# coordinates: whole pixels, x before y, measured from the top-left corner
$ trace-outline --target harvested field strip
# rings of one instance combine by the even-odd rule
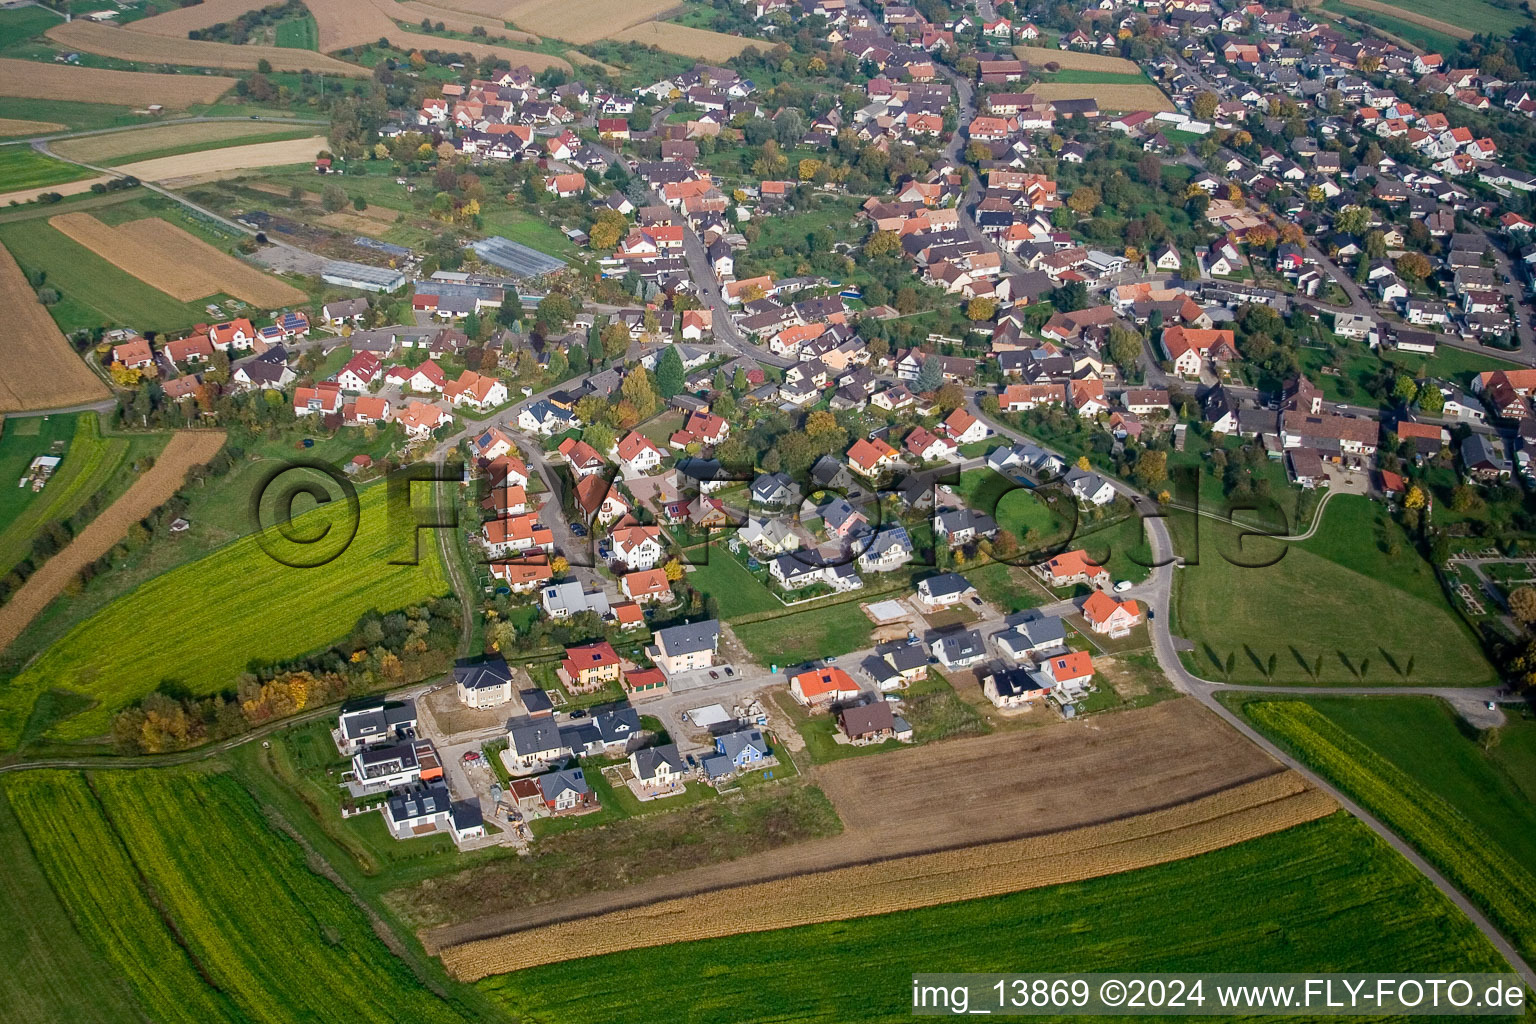
[[[127,492],[110,506],[71,542],[27,581],[0,610],[0,650],[9,645],[33,617],[45,607],[83,567],[105,554],[127,531],[132,524],[142,519],[179,489],[189,468],[207,462],[222,447],[225,437],[223,431],[182,431],[175,433],[152,468],[137,479]]]
[[[301,305],[310,301],[306,293],[239,260],[175,225],[157,218],[146,218],[125,223],[115,230],[144,255],[144,261],[167,269],[179,265],[195,267],[199,276],[213,287],[203,295],[222,292],[261,308]]]
[[[211,144],[228,145],[253,136],[264,136],[283,129],[282,120],[267,120],[257,123],[242,120],[161,124],[143,128],[68,139],[50,144],[50,150],[61,157],[103,165],[174,147],[209,148]],[[314,125],[295,125],[291,130],[314,133]]]
[[[111,70],[0,58],[0,95],[20,97],[47,95],[50,99],[99,103],[107,96],[115,103],[127,105],[162,104],[169,109],[183,109],[192,105],[213,103],[235,84],[234,78],[185,74],[166,74]],[[125,31],[94,26],[109,37],[129,35]],[[85,27],[89,22],[77,21],[56,28]],[[85,45],[69,44],[75,48],[98,52]]]
[[[0,207],[31,202],[46,194],[55,194],[61,196],[71,196],[90,191],[91,186],[99,182],[105,183],[114,179],[116,175],[101,175],[56,185],[42,186],[12,192],[0,193]]]
[[[101,955],[121,973],[151,1018],[169,1024],[239,1020],[222,997],[199,978],[198,967],[176,940],[142,890],[138,873],[81,774],[58,771],[29,772],[6,783],[6,794],[51,885],[65,905],[78,931],[93,941]]]
[[[404,20],[409,20],[406,15],[414,16],[418,20],[424,17],[436,22],[442,22],[449,31],[472,32],[475,27],[483,27],[492,35],[498,34],[515,41],[536,45],[542,43],[541,38],[529,32],[506,28],[504,22],[505,11],[482,17],[419,0],[407,0],[396,5],[396,13]]]
[[[1472,30],[1431,17],[1414,12],[1395,5],[1374,0],[1340,0],[1346,6],[1375,12],[1424,27],[1459,40],[1472,38],[1474,34]]]
[[[572,70],[567,61],[546,54],[460,39],[448,39],[402,29],[394,19],[411,13],[393,0],[307,0],[307,4],[317,23],[320,49],[326,52],[371,43],[385,37],[395,47],[406,50],[433,50],[468,53],[478,59],[490,58],[508,60],[513,68],[524,64],[536,71],[556,67],[568,72]],[[516,35],[507,31],[502,23],[504,19],[499,12],[490,16],[485,26],[490,34]]]
[[[275,71],[312,71],[358,77],[368,76],[369,70],[320,53],[272,46],[244,45],[167,38],[105,26],[84,20],[78,20],[51,28],[47,34],[49,38],[69,48],[125,60],[238,70],[256,70],[259,62],[265,59]],[[122,102],[167,102],[156,98],[130,101],[114,95],[111,90],[101,90],[88,98],[99,101],[102,95],[111,95]],[[83,69],[59,65],[59,71],[76,72]],[[190,76],[160,76],[189,78],[193,81],[210,81]],[[88,99],[82,95],[70,95],[57,98]],[[110,72],[114,74],[138,75],[134,72]],[[224,79],[226,89],[234,82]],[[25,95],[36,95],[36,87]]]
[[[0,347],[6,358],[0,361],[0,412],[13,412],[81,404],[107,398],[111,392],[73,349],[43,305],[38,302],[32,286],[8,250],[0,246],[0,308],[7,310],[8,322]]]
[[[65,130],[65,125],[51,122],[31,121],[6,118],[0,118],[0,136],[8,137],[19,136],[42,135]]]
[[[1434,863],[1463,893],[1486,910],[1492,920],[1527,958],[1536,953],[1536,875],[1443,799],[1309,705],[1300,701],[1250,702],[1244,709],[1254,722],[1296,752],[1300,759],[1320,771]]]
[[[591,0],[575,6],[566,0],[538,0],[530,5],[517,7],[510,19],[519,28],[579,45],[605,38],[618,38],[621,31],[659,16],[677,6],[675,0]]]
[[[630,42],[646,46],[654,46],[663,51],[704,60],[723,62],[738,56],[748,46],[755,42],[751,39],[665,22],[648,21],[609,33],[606,38],[622,42]]]
[[[1094,53],[1041,47],[1015,46],[1012,50],[1018,58],[1034,65],[1042,66],[1050,61],[1056,63],[1063,68],[1131,74],[1142,74],[1141,68],[1134,62],[1123,58]]]
[[[1193,856],[1322,817],[1338,809],[1331,797],[1310,788],[1295,773],[1285,773],[1173,808],[1074,831],[875,863],[703,894],[445,949],[441,956],[451,975],[466,981],[542,964],[624,950],[861,917],[995,895],[1106,875]]]
[[[534,51],[457,39],[446,39],[415,32],[407,32],[394,27],[386,34],[390,42],[401,50],[429,50],[433,49],[468,54],[477,59],[505,59],[514,67],[525,66],[536,72],[551,68],[557,68],[569,73],[572,69],[570,63],[559,57]]]
[[[222,293],[233,296],[258,307],[272,307],[305,303],[308,297],[304,292],[245,264],[174,225],[154,217],[132,221],[116,227],[109,226],[88,213],[72,213],[51,218],[49,223],[57,230],[152,287],[184,302]]]
[[[78,416],[75,432],[59,469],[50,480],[41,497],[32,501],[10,522],[0,529],[0,572],[7,572],[29,553],[32,539],[45,523],[68,520],[89,497],[106,485],[126,457],[130,442],[124,437],[105,438],[101,435],[97,413],[89,412]]]
[[[1175,109],[1168,97],[1156,86],[1150,83],[1133,85],[1099,84],[1041,83],[1031,87],[1031,91],[1044,100],[1094,99],[1102,111],[1171,111]]]
[[[240,172],[252,169],[312,162],[317,152],[328,147],[328,141],[323,135],[300,139],[222,148],[124,164],[115,168],[119,173],[137,177],[143,181],[162,182],[179,178]]]
[[[207,28],[220,23],[233,21],[248,12],[258,10],[267,5],[272,0],[203,0],[191,6],[175,8],[163,13],[131,22],[125,28],[130,31],[171,38],[185,40],[190,30]]]
[[[488,887],[476,917],[420,933],[429,952],[477,939],[724,888],[813,873],[892,857],[932,853],[976,844],[1063,832],[1179,805],[1281,772],[1281,765],[1192,699],[1181,698],[1084,722],[1058,722],[1028,730],[932,744],[835,762],[817,768],[816,781],[846,824],[842,835],[802,842],[774,852],[668,874],[618,889],[580,894],[540,903],[515,884]],[[413,919],[435,926],[433,889],[426,885],[402,898]],[[1050,764],[1062,780],[1080,780],[1043,787],[1019,764]],[[1117,765],[1115,786],[1101,784],[1103,765]]]

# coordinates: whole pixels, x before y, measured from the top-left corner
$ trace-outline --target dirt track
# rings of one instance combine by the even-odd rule
[[[110,550],[127,532],[129,527],[170,498],[181,486],[188,469],[210,460],[226,440],[223,431],[176,431],[152,468],[132,483],[131,488],[96,517],[73,541],[41,567],[4,606],[0,606],[0,650],[8,646],[35,616],[63,591],[66,584],[83,568]]]
[[[1119,714],[845,760],[815,769],[814,780],[829,796],[847,826],[841,835],[663,877],[635,886],[531,907],[518,905],[518,894],[487,885],[486,917],[424,931],[421,937],[428,950],[556,922],[653,903],[660,900],[878,860],[1074,829],[1173,806],[1277,773],[1281,766],[1187,698]]]
[[[34,289],[9,251],[0,245],[0,309],[6,310],[6,328],[0,335],[0,413],[68,406],[108,398],[111,392],[75,351],[37,297]]]

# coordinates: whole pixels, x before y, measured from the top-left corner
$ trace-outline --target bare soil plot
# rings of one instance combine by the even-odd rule
[[[37,301],[34,290],[10,252],[0,246],[0,309],[6,310],[6,329],[0,333],[0,413],[71,406],[109,398],[111,392],[74,350],[43,305]]]
[[[1133,74],[1141,74],[1141,69],[1135,62],[1119,57],[1094,53],[1043,47],[1015,46],[1012,50],[1019,59],[1038,66],[1053,62],[1066,69]]]
[[[144,181],[162,182],[177,179],[231,172],[244,172],[253,169],[311,162],[319,151],[329,148],[326,136],[313,136],[308,138],[230,147],[140,161],[120,166],[116,170]]]
[[[220,450],[226,437],[223,431],[179,431],[174,434],[149,471],[138,478],[125,493],[91,522],[73,541],[42,566],[0,609],[0,650],[9,645],[44,607],[56,597],[80,570],[106,553],[125,535],[129,528],[171,497],[181,487],[188,469],[206,462]]]
[[[1103,111],[1171,111],[1175,109],[1168,97],[1156,86],[1150,83],[1133,85],[1111,84],[1087,84],[1043,83],[1032,86],[1030,91],[1046,101],[1093,98]]]
[[[1345,5],[1383,14],[1442,33],[1456,39],[1471,39],[1475,33],[1470,29],[1411,11],[1395,5],[1374,0],[1341,0]]]
[[[657,878],[639,885],[531,906],[523,905],[517,892],[487,891],[484,917],[420,933],[429,951],[493,936],[715,890],[882,860],[1074,829],[1174,806],[1278,773],[1280,765],[1187,697],[1112,715],[842,760],[817,769],[814,780],[831,800],[846,826],[841,835]]]
[[[50,151],[69,159],[104,165],[131,155],[204,143],[225,143],[251,136],[269,136],[284,127],[280,121],[264,120],[260,122],[198,122],[183,124],[169,123],[105,134],[76,137],[50,144]],[[308,126],[295,126],[300,130]]]
[[[606,38],[656,47],[664,51],[708,61],[724,62],[739,55],[753,41],[741,37],[695,28],[673,23],[652,21],[638,24],[609,34]]]
[[[249,187],[256,190],[287,199],[291,193],[291,187],[284,186],[268,182],[252,182]],[[298,201],[309,203],[321,203],[322,197],[320,193],[309,191],[302,191]]]
[[[47,134],[64,130],[65,126],[58,123],[22,120],[7,118],[0,118],[0,136],[26,136]]]
[[[387,221],[377,218],[372,218],[356,212],[338,212],[318,217],[318,223],[343,231],[370,236],[382,236],[393,224],[393,219]]]
[[[1308,787],[1298,774],[1287,772],[1164,810],[1059,833],[859,865],[811,875],[752,884],[561,923],[444,949],[441,957],[450,974],[467,981],[536,965],[629,949],[868,916],[1019,891],[1111,874],[1190,857],[1297,825],[1332,813],[1338,807],[1328,795]]]
[[[573,4],[566,0],[537,0],[525,7],[520,6],[514,12],[510,20],[520,28],[580,45],[606,38],[622,38],[619,34],[625,29],[657,17],[676,6],[675,0],[587,0],[580,4]]]
[[[260,60],[267,60],[275,71],[313,71],[360,77],[370,75],[368,69],[313,51],[271,46],[243,45],[156,36],[123,28],[115,28],[83,20],[76,20],[50,28],[46,34],[49,38],[70,48],[120,59],[226,69],[255,70]],[[66,75],[88,69],[59,65],[43,65],[27,62],[28,67],[55,68]],[[114,95],[110,89],[101,89],[88,96],[57,97],[99,102],[103,95]],[[119,102],[167,102],[159,99],[128,100],[113,96]],[[178,76],[165,77],[198,81],[200,76]],[[141,75],[137,72],[97,72],[127,75]],[[233,82],[228,79],[221,79],[226,90]],[[22,95],[37,95],[35,84],[32,92]],[[192,102],[213,102],[211,98]]]
[[[232,21],[248,12],[257,10],[266,5],[262,0],[202,0],[191,6],[176,8],[163,13],[129,23],[127,30],[170,38],[185,40],[191,30],[206,28],[220,23]]]
[[[46,96],[50,99],[98,103],[108,98],[114,103],[129,105],[161,104],[170,109],[183,109],[194,104],[213,103],[236,83],[230,77],[121,71],[0,58],[0,95],[20,97]],[[111,36],[124,35],[122,31],[95,27]],[[85,45],[70,43],[73,48],[99,52]],[[76,21],[72,26],[83,26],[90,23]]]

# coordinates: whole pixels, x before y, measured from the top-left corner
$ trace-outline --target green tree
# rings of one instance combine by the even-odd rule
[[[348,198],[344,190],[338,184],[327,184],[323,190],[322,195],[322,206],[328,212],[338,212],[344,209],[348,203]]]
[[[1418,395],[1419,388],[1413,377],[1407,374],[1398,374],[1394,382],[1393,393],[1394,397],[1405,406],[1413,403]]]
[[[924,357],[913,389],[919,393],[934,393],[943,385],[943,375],[941,361],[932,355]]]
[[[629,402],[635,409],[641,419],[646,419],[655,413],[658,403],[657,397],[651,382],[649,373],[642,367],[637,366],[626,375],[621,385],[621,394],[624,400]]]
[[[663,399],[670,399],[683,391],[685,384],[685,372],[680,355],[674,347],[668,346],[658,361],[656,369],[656,388]]]
[[[1431,384],[1419,389],[1416,397],[1419,409],[1427,415],[1438,416],[1442,413],[1444,406],[1444,396],[1438,387]]]

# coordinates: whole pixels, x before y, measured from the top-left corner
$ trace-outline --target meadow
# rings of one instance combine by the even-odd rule
[[[1271,655],[1274,659],[1274,683],[1352,685],[1361,683],[1472,686],[1492,683],[1495,674],[1466,625],[1449,608],[1432,569],[1380,507],[1357,495],[1331,499],[1318,532],[1306,542],[1284,544],[1248,538],[1239,545],[1238,529],[1211,518],[1199,518],[1198,564],[1181,569],[1175,591],[1175,632],[1195,642],[1191,668],[1207,678],[1226,679],[1228,659],[1232,660],[1231,682],[1268,682]],[[1193,517],[1179,515],[1169,520],[1181,556],[1191,557]]]
[[[1396,9],[1388,5],[1366,7],[1347,0],[1325,0],[1320,9],[1378,29],[1429,52],[1454,53],[1461,36],[1390,13]],[[1444,24],[1435,19],[1423,19],[1439,26]],[[1444,25],[1445,30],[1455,26]]]
[[[717,545],[693,548],[688,556],[701,564],[689,566],[683,581],[697,590],[716,599],[721,618],[728,620],[747,615],[782,610],[782,605],[770,590],[728,551]]]
[[[24,270],[46,272],[46,284],[60,292],[63,299],[48,309],[61,330],[67,333],[83,328],[130,326],[139,331],[180,329],[207,320],[208,315],[200,302],[181,303],[149,286],[45,224],[25,221],[0,225],[0,242],[9,250]]]
[[[1348,702],[1339,699],[1325,702],[1248,700],[1241,708],[1247,719],[1364,806],[1435,864],[1458,889],[1479,905],[1526,958],[1536,952],[1536,875],[1529,866],[1536,843],[1536,813],[1529,799],[1536,783],[1527,773],[1522,788],[1494,757],[1478,756],[1474,742],[1458,735],[1456,723],[1430,701]],[[1535,728],[1522,722],[1518,739],[1525,772],[1529,773]]]
[[[803,611],[786,611],[760,621],[735,625],[733,629],[737,637],[760,665],[776,664],[783,667],[860,649],[869,646],[873,625],[855,600],[826,606],[815,606]]]
[[[31,417],[9,416],[0,422],[0,482],[6,485],[0,488],[0,519],[11,523],[26,510],[42,501],[45,493],[56,485],[65,468],[61,465],[43,493],[14,485],[36,456],[49,454],[57,443],[68,444],[77,437],[77,415],[59,415],[49,417]]]
[[[95,171],[46,156],[24,145],[13,145],[0,149],[0,181],[4,182],[6,191],[18,191],[24,189],[65,183],[95,176]]]
[[[1505,7],[1487,0],[1467,0],[1457,3],[1453,10],[1440,0],[1367,0],[1363,3],[1355,0],[1349,5],[1374,10],[1393,9],[1467,33],[1487,33],[1496,36],[1510,33],[1521,27],[1532,25],[1530,16],[1518,6]]]
[[[726,1024],[740,1019],[741,1006],[751,1006],[755,1020],[835,1021],[910,1021],[910,977],[919,971],[1221,971],[1501,969],[1500,957],[1446,899],[1357,821],[1339,814],[1188,859],[1083,882],[881,916],[613,954],[492,977],[478,985],[511,1015],[548,1024],[608,1021]]]
[[[292,568],[275,560],[262,547],[265,542],[297,562],[334,552],[349,519],[342,500],[298,516],[287,531],[310,541],[331,530],[319,546],[284,545],[275,528],[251,534],[204,557],[150,580],[76,625],[17,676],[0,697],[0,744],[14,746],[21,723],[39,694],[56,689],[80,693],[97,701],[95,709],[66,722],[54,731],[62,739],[83,739],[105,732],[110,712],[168,683],[197,695],[229,689],[250,665],[299,657],[347,633],[365,612],[403,607],[448,591],[435,543],[421,543],[421,565],[392,565],[389,560],[403,554],[400,539],[389,525],[383,485],[362,491],[356,537],[334,560],[315,568]]]
[[[53,889],[62,896],[78,929],[106,956],[134,990],[141,1015],[158,1021],[325,1022],[396,1019],[448,1024],[467,1018],[423,983],[375,934],[368,914],[307,864],[304,849],[272,827],[258,804],[230,775],[146,771],[84,775],[38,771],[6,784],[6,790]]]
[[[24,41],[43,34],[47,29],[60,22],[60,16],[44,8],[28,6],[9,10],[0,11],[0,50],[6,50]]]

